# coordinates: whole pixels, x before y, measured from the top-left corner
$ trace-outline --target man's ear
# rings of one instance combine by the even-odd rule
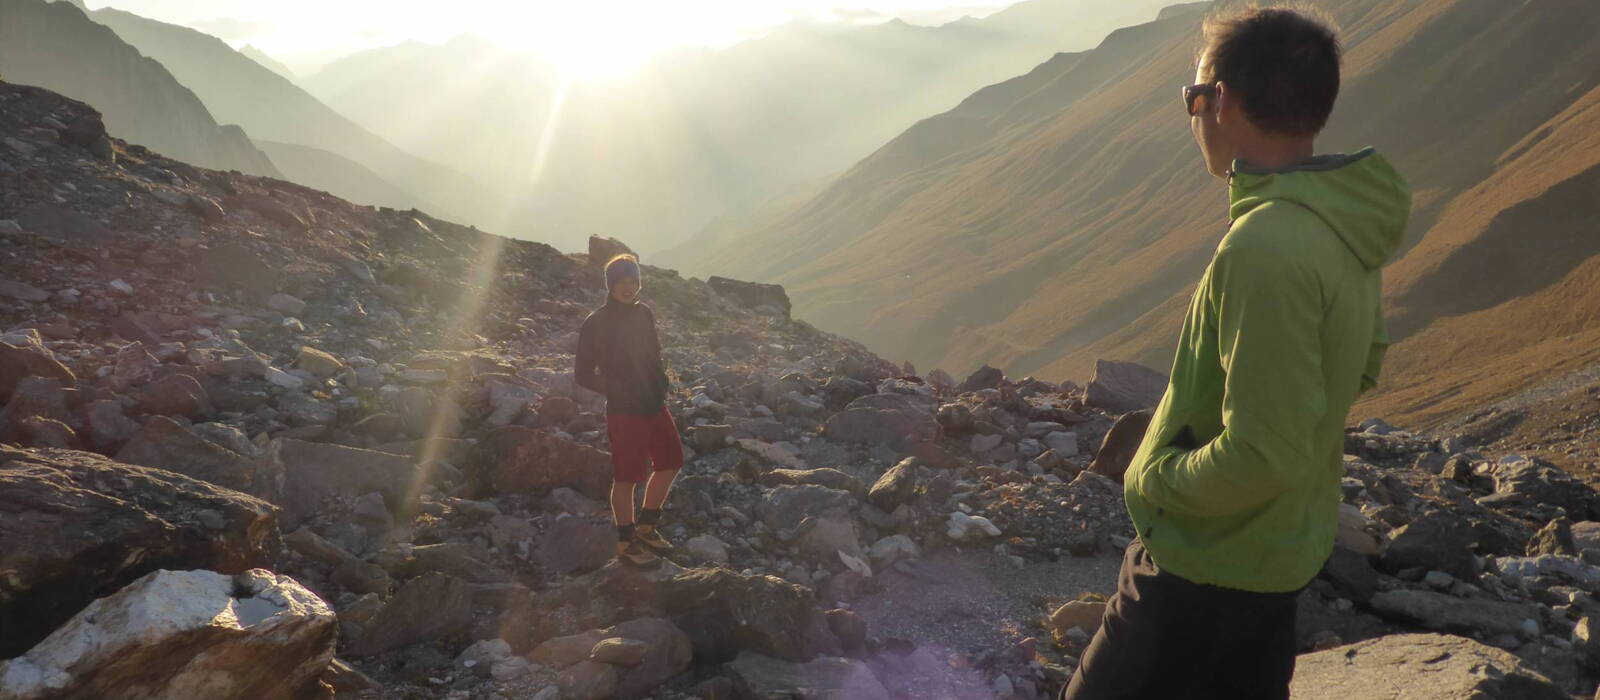
[[[1226,83],[1219,81],[1216,84],[1216,91],[1213,96],[1215,100],[1215,104],[1216,120],[1218,124],[1224,123],[1225,118],[1225,113],[1232,103],[1231,94],[1228,90]]]

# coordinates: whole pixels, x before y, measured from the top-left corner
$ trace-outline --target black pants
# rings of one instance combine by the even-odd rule
[[[1101,629],[1094,635],[1073,678],[1062,694],[1062,700],[1161,700],[1180,698],[1191,700],[1287,700],[1295,662],[1295,622],[1297,593],[1257,593],[1194,583],[1160,570],[1137,539],[1127,550],[1119,576],[1118,589],[1108,604]]]

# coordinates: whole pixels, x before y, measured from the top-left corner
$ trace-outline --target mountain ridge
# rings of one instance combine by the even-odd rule
[[[46,84],[65,94],[98,104],[111,130],[120,137],[139,142],[197,164],[269,176],[281,175],[266,155],[256,148],[238,126],[220,124],[200,99],[165,68],[118,38],[112,30],[89,20],[80,4],[39,0],[5,0],[0,3],[0,72],[13,82]]]

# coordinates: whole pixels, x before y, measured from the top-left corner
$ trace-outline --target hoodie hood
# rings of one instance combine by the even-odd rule
[[[1230,219],[1235,220],[1264,203],[1276,200],[1292,201],[1314,212],[1328,224],[1367,269],[1378,269],[1388,262],[1401,243],[1411,209],[1411,191],[1408,184],[1390,164],[1372,148],[1368,147],[1352,154],[1334,154],[1318,156],[1275,170],[1257,168],[1236,160],[1230,182]]]

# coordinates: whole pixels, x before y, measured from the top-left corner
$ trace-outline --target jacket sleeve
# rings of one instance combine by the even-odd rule
[[[1326,412],[1320,338],[1323,318],[1321,285],[1316,271],[1272,243],[1256,239],[1223,246],[1214,262],[1206,293],[1216,326],[1221,364],[1225,375],[1222,414],[1224,428],[1216,438],[1194,449],[1172,446],[1157,451],[1136,475],[1135,487],[1145,499],[1158,508],[1194,517],[1219,517],[1241,512],[1277,496],[1314,467],[1313,447],[1316,430]]]
[[[649,310],[647,317],[649,322],[648,327],[650,345],[654,360],[654,365],[658,379],[664,391],[668,384],[665,364],[659,339],[659,334],[654,317],[653,310]]]
[[[579,386],[601,394],[605,394],[605,377],[597,372],[598,352],[596,342],[593,317],[592,316],[580,326],[575,363],[575,381]]]
[[[1362,378],[1359,393],[1364,393],[1376,387],[1379,379],[1389,342],[1385,321],[1380,303],[1375,310],[1376,316],[1373,331],[1373,337]]]

